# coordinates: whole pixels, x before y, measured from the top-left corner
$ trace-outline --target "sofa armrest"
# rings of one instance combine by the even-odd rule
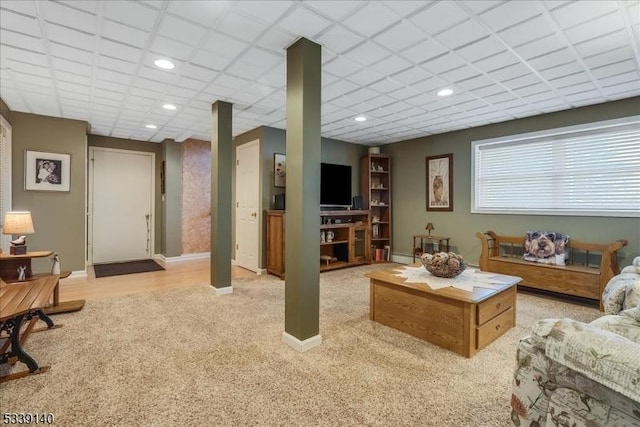
[[[614,333],[601,329],[596,326],[569,319],[548,319],[539,322],[534,326],[531,337],[532,345],[544,350],[546,357],[566,367],[635,401],[640,401],[640,344],[634,342]]]

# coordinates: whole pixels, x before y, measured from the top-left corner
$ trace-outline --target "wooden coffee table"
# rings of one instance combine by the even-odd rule
[[[472,292],[450,287],[434,290],[425,283],[404,283],[407,279],[393,274],[400,272],[400,268],[377,271],[366,274],[370,279],[370,319],[399,330],[470,358],[514,326],[516,314],[516,284],[522,279],[514,276],[498,275],[503,283],[494,285],[494,289],[474,287]],[[492,273],[477,272],[472,274],[490,276],[497,276]]]

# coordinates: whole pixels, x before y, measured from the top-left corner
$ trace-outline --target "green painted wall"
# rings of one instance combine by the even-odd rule
[[[396,255],[411,255],[412,235],[424,233],[427,222],[433,222],[435,229],[432,234],[450,236],[454,251],[461,253],[469,263],[476,264],[481,250],[480,241],[474,236],[477,231],[493,230],[500,234],[522,235],[526,230],[539,228],[564,232],[581,241],[604,243],[623,238],[629,240],[629,245],[622,251],[620,261],[622,266],[630,264],[634,256],[640,255],[640,218],[521,215],[470,214],[471,146],[472,141],[574,125],[640,114],[640,96],[624,100],[584,107],[480,127],[385,145],[381,150],[391,155],[392,166],[393,246]],[[453,153],[453,172],[454,212],[426,212],[426,171],[425,156]]]
[[[12,205],[14,210],[31,210],[35,233],[26,237],[29,251],[51,250],[59,253],[63,270],[85,270],[85,241],[86,145],[87,123],[82,121],[63,119],[17,112],[11,112],[12,134]],[[26,149],[48,152],[71,154],[70,192],[24,191],[24,159]],[[33,261],[33,272],[43,272],[50,271],[51,259]]]
[[[167,257],[174,257],[182,255],[182,229],[181,225],[182,219],[182,151],[181,144],[171,140],[166,140],[162,142],[163,156],[165,163],[164,179],[165,183],[165,192],[162,202],[162,253]],[[160,188],[161,182],[157,181],[156,186]]]
[[[286,153],[286,130],[263,126],[238,136],[233,140],[236,146],[260,139],[260,151],[261,201],[263,213],[263,221],[260,239],[261,245],[259,257],[260,261],[260,268],[266,268],[266,215],[264,211],[273,208],[273,195],[285,192],[285,188],[274,188],[274,171],[273,162],[275,153]],[[327,138],[321,138],[321,154],[322,162],[342,164],[348,164],[352,166],[352,196],[360,195],[359,181],[360,159],[369,150],[364,146]],[[233,154],[233,175],[235,178],[235,148]],[[233,183],[233,204],[235,207],[235,183]],[[233,222],[234,231],[233,235],[234,239],[233,244],[235,246],[235,216]]]

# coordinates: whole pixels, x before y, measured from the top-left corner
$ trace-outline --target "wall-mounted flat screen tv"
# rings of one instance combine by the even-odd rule
[[[350,207],[352,203],[351,194],[351,165],[344,165],[325,163],[321,163],[321,178],[320,205],[323,207]]]

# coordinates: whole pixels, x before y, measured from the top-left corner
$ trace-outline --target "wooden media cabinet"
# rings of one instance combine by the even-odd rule
[[[370,214],[368,210],[328,210],[320,212],[318,243],[320,247],[320,270],[323,271],[369,263],[371,258],[370,252],[371,240],[370,234],[371,226]],[[286,215],[284,210],[267,210],[267,271],[282,278],[285,274],[285,251]]]

